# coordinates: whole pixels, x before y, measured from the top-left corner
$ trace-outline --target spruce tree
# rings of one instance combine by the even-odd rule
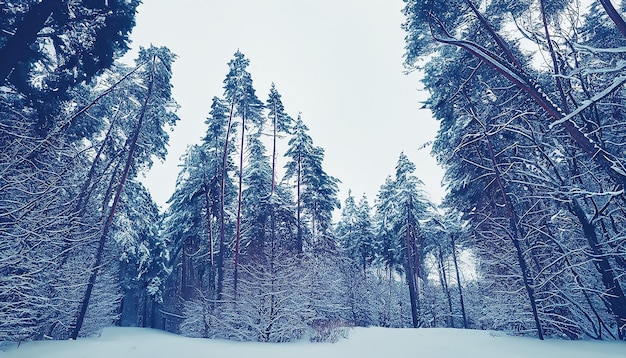
[[[404,273],[409,289],[412,323],[415,328],[421,325],[420,298],[420,281],[425,279],[424,265],[425,253],[423,246],[423,237],[419,222],[427,217],[429,209],[432,205],[421,188],[423,184],[413,173],[417,167],[401,152],[396,169],[395,179],[390,180],[382,187],[377,204],[377,213],[383,225],[379,235],[380,248],[385,251],[379,253],[390,269],[401,269]]]
[[[286,165],[285,179],[295,179],[297,214],[297,229],[296,248],[297,252],[302,253],[305,240],[304,236],[305,230],[303,224],[306,220],[310,221],[309,225],[312,244],[319,238],[323,238],[331,227],[332,211],[339,206],[337,196],[339,180],[327,174],[322,167],[324,152],[322,148],[314,146],[312,138],[308,135],[308,127],[304,124],[300,114],[296,121],[293,135],[289,142],[289,147],[285,154],[290,159]]]

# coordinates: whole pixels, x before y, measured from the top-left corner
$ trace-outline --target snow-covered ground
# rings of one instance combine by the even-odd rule
[[[405,329],[359,328],[351,330],[349,338],[335,343],[310,343],[306,341],[280,344],[270,343],[244,343],[215,340],[187,338],[155,330],[135,328],[106,328],[99,337],[87,338],[71,341],[28,342],[20,345],[1,346],[0,357],[5,358],[119,358],[167,358],[206,357],[227,358],[231,357],[278,358],[340,358],[397,357],[409,358],[414,357],[513,358],[517,357],[584,358],[626,357],[626,342],[573,341],[553,340],[541,341],[530,338],[511,337],[501,333],[481,331],[446,329]]]

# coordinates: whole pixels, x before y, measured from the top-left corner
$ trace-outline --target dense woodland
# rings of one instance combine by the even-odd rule
[[[207,100],[207,113],[206,124],[202,142],[190,145],[182,161],[176,188],[162,213],[138,178],[157,160],[165,159],[168,133],[179,120],[171,93],[171,66],[176,57],[166,48],[142,48],[133,66],[116,61],[126,52],[139,1],[6,0],[0,6],[0,341],[75,338],[92,334],[107,325],[154,327],[190,336],[280,342],[306,338],[316,341],[337,339],[350,326],[416,327],[448,327],[503,330],[531,336],[573,339],[626,339],[626,195],[626,122],[624,116],[626,72],[626,5],[604,0],[585,2],[554,0],[405,0],[406,67],[424,72],[423,84],[431,95],[426,105],[441,125],[431,151],[445,169],[446,198],[440,207],[427,200],[415,165],[403,152],[375,198],[338,197],[340,181],[324,170],[324,149],[315,145],[302,115],[286,114],[277,85],[256,94],[246,56],[238,50],[229,61],[222,92]],[[339,221],[333,222],[333,211],[340,210]]]

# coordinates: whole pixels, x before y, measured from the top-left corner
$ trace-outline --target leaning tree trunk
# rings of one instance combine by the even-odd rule
[[[607,301],[614,315],[618,330],[618,338],[623,340],[626,336],[626,297],[617,277],[615,277],[613,269],[606,254],[600,245],[595,226],[589,220],[577,200],[573,199],[570,205],[570,210],[578,219],[582,226],[584,235],[591,249],[594,264],[601,277],[601,280],[606,291],[602,298]]]
[[[521,247],[520,238],[526,237],[525,231],[522,227],[518,226],[518,217],[511,202],[500,172],[495,152],[484,124],[478,118],[473,108],[472,101],[466,93],[463,93],[470,106],[469,111],[472,115],[473,120],[482,128],[484,138],[491,163],[493,167],[494,177],[498,192],[500,192],[509,222],[511,233],[509,237],[515,249],[517,261],[521,272],[523,284],[527,294],[539,340],[544,340],[543,330],[539,319],[534,289],[530,273],[530,269],[524,257],[524,253]]]
[[[620,159],[602,147],[600,143],[589,138],[588,134],[584,132],[573,122],[573,118],[611,93],[615,92],[626,82],[626,78],[618,78],[602,92],[587,101],[569,114],[564,113],[545,93],[541,86],[529,76],[523,68],[516,64],[510,51],[489,23],[481,14],[479,18],[484,28],[489,32],[503,52],[507,55],[507,60],[490,50],[474,42],[455,38],[438,18],[431,16],[430,21],[431,34],[434,40],[438,42],[462,48],[485,63],[533,99],[553,120],[550,126],[562,125],[570,137],[576,144],[591,160],[595,161],[604,172],[617,184],[626,185],[626,169]],[[621,17],[613,19],[618,24]],[[604,5],[610,1],[600,0]],[[476,14],[480,14],[477,10],[473,10]],[[436,27],[440,33],[435,33]]]
[[[483,136],[486,142],[488,154],[492,164],[497,188],[502,198],[508,219],[511,231],[509,237],[515,250],[517,263],[521,272],[523,285],[528,297],[537,333],[540,340],[544,339],[542,327],[538,315],[534,288],[532,282],[532,277],[530,274],[530,269],[524,257],[524,253],[521,247],[520,239],[526,236],[523,228],[518,225],[518,217],[514,209],[507,192],[498,166],[498,162],[495,155],[494,150],[485,127],[482,122],[481,123],[475,115],[474,119],[483,129]]]
[[[486,132],[485,131],[484,135],[487,142],[489,155],[493,164],[496,183],[503,199],[509,220],[509,224],[512,232],[510,238],[515,249],[519,267],[521,271],[523,284],[528,296],[539,340],[544,340],[542,327],[538,315],[534,288],[532,282],[532,277],[530,274],[530,270],[524,256],[520,243],[520,239],[526,236],[523,228],[518,226],[518,216],[514,210],[506,191],[504,185],[493,148]]]
[[[599,0],[599,1],[607,13],[618,29],[621,33],[624,38],[626,38],[626,23],[619,13],[615,8],[610,0]]]
[[[104,258],[104,249],[107,237],[109,233],[119,201],[133,161],[133,156],[136,149],[139,136],[143,123],[148,104],[152,93],[153,85],[154,63],[153,57],[152,67],[150,75],[150,79],[147,92],[133,136],[131,139],[128,154],[122,176],[116,190],[115,196],[99,240],[94,265],[89,278],[86,291],[80,304],[80,308],[78,313],[77,318],[71,333],[70,338],[75,339],[77,338],[84,322],[87,310],[98,273]]]

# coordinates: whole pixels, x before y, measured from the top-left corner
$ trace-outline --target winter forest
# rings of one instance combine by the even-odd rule
[[[267,342],[336,341],[351,327],[442,327],[503,331],[535,338],[626,340],[626,65],[626,2],[605,0],[404,0],[405,57],[397,59],[409,70],[423,73],[422,84],[430,95],[425,105],[440,124],[431,152],[445,171],[446,196],[441,204],[432,203],[423,189],[419,167],[402,152],[375,197],[355,196],[339,197],[339,186],[351,187],[324,169],[325,151],[309,133],[307,115],[286,112],[278,84],[256,89],[245,49],[233,51],[222,80],[223,92],[206,99],[206,118],[179,118],[171,82],[176,55],[164,47],[141,47],[133,65],[118,61],[127,51],[140,0],[0,0],[0,342],[73,339],[93,335],[106,326],[151,327],[191,337]],[[190,143],[181,161],[176,187],[164,209],[157,205],[140,179],[153,163],[166,158],[169,135],[179,120],[205,121],[201,143]]]

